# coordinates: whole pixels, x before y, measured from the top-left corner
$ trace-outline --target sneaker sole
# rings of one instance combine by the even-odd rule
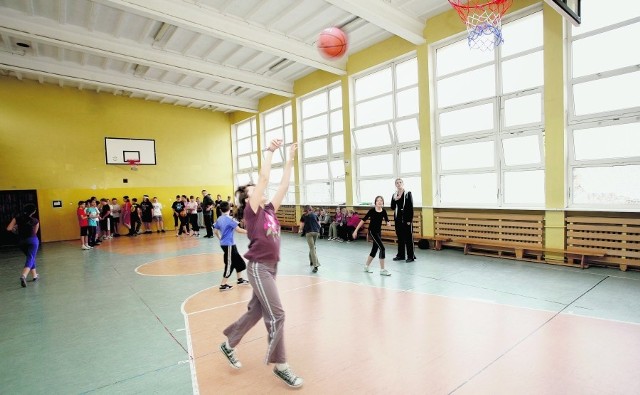
[[[292,388],[301,388],[304,382],[303,380],[299,385],[294,385],[289,383],[275,372],[276,371],[272,371],[274,375],[288,386]]]
[[[220,345],[219,348],[221,352],[231,367],[235,369],[240,369],[242,365],[240,363],[239,366],[231,362],[232,361],[228,358],[226,353],[223,348],[223,345]]]

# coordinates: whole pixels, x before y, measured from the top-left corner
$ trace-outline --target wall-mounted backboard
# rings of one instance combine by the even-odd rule
[[[544,0],[574,25],[579,26],[581,22],[581,0]]]
[[[151,139],[139,139],[115,138],[105,137],[105,148],[106,164],[113,165],[118,165],[129,164],[129,160],[138,160],[140,165],[156,165],[156,159],[155,140]]]

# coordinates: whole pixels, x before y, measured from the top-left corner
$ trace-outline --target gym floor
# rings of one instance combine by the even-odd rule
[[[317,274],[310,273],[306,238],[284,233],[278,283],[287,316],[285,338],[290,367],[306,381],[300,391],[310,394],[359,393],[364,394],[640,394],[640,272],[594,267],[587,270],[464,255],[458,250],[417,250],[415,263],[391,262],[396,246],[387,245],[387,266],[393,276],[380,276],[376,258],[370,275],[361,269],[371,245],[363,240],[349,244],[318,240],[318,252],[322,266]],[[266,331],[262,322],[248,333],[236,350],[243,369],[233,370],[218,350],[223,328],[242,314],[251,295],[251,286],[237,286],[227,292],[218,292],[222,269],[222,255],[217,240],[180,237],[170,233],[111,239],[92,251],[81,251],[79,241],[42,244],[37,258],[40,280],[21,289],[18,277],[25,259],[18,249],[0,250],[0,394],[141,393],[184,394],[194,393],[277,394],[291,390],[272,375],[271,367],[265,365]],[[235,236],[241,254],[247,249],[247,237]]]

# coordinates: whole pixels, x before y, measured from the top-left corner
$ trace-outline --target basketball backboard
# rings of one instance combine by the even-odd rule
[[[156,165],[156,159],[155,140],[149,139],[115,138],[106,137],[105,140],[105,150],[106,164],[113,165],[121,165],[129,163],[134,160],[143,165]]]
[[[544,0],[555,9],[575,26],[579,26],[581,22],[581,0]]]

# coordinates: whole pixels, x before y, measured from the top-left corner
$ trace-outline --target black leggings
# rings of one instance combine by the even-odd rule
[[[380,250],[379,255],[379,259],[385,259],[385,248],[381,240],[381,234],[378,232],[374,233],[370,231],[369,232],[369,237],[372,239],[373,243],[371,251],[369,255],[370,257],[371,255],[374,259],[379,248]]]

